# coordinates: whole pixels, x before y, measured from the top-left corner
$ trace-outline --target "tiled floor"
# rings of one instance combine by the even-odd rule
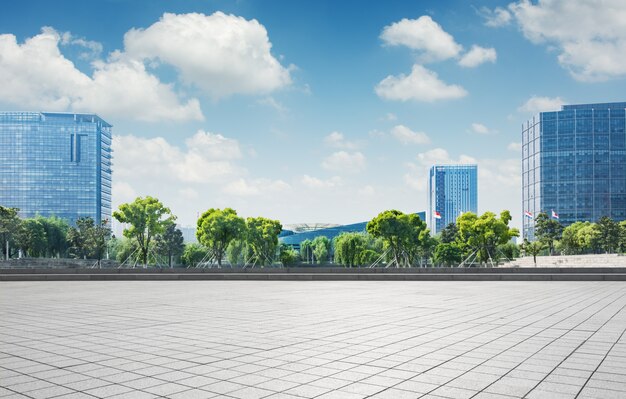
[[[0,283],[0,398],[218,398],[390,398],[626,398],[626,283],[612,282],[284,282],[201,281],[195,282],[42,282]]]

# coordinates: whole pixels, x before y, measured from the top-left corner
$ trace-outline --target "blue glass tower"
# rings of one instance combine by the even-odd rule
[[[429,177],[429,226],[432,234],[437,234],[450,223],[455,223],[457,218],[461,213],[468,212],[472,212],[477,213],[478,195],[477,180],[477,165],[435,165],[431,167]]]
[[[94,114],[82,114],[26,112],[1,112],[0,117],[0,205],[19,208],[21,217],[48,216],[54,215],[74,223],[78,217],[92,217],[97,223],[111,218],[111,126]]]
[[[597,104],[565,105],[560,111],[542,112],[522,126],[522,206],[524,212],[529,212],[523,219],[523,237],[534,240],[534,218],[540,212],[545,212],[550,216],[555,212],[562,224],[566,226],[577,221],[596,221],[604,215],[618,221],[626,219],[626,145],[625,118],[626,102]]]

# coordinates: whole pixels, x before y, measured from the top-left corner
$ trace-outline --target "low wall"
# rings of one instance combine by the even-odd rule
[[[8,269],[0,270],[0,281],[86,281],[163,280],[292,280],[296,281],[319,280],[355,280],[400,281],[586,281],[626,281],[626,268],[602,267],[604,268],[412,268],[364,269],[332,268],[281,268],[247,269],[160,269],[156,268],[124,269],[111,268],[95,269],[39,269],[35,268],[21,269]]]
[[[21,258],[19,259],[0,260],[0,270],[5,269],[67,269],[90,268],[94,266],[98,260],[88,259],[53,258]],[[101,266],[108,268],[117,268],[120,264],[116,261],[110,260],[101,260]]]

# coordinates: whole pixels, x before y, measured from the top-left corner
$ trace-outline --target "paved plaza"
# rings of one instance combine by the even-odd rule
[[[187,281],[116,282],[0,282],[0,398],[250,398],[389,399],[420,398],[626,398],[626,282],[373,282]]]

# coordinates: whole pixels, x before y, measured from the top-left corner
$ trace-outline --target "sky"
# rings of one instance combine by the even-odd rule
[[[563,104],[626,101],[626,4],[623,0],[451,1],[267,0],[212,1],[208,0],[166,1],[151,0],[25,1],[4,3],[0,19],[0,109],[95,113],[113,125],[113,208],[139,196],[154,195],[173,211],[181,225],[194,225],[198,215],[210,208],[233,207],[242,216],[266,216],[287,224],[308,222],[351,223],[369,220],[387,208],[416,213],[427,209],[427,178],[430,165],[445,163],[477,163],[479,171],[479,212],[511,210],[515,227],[521,226],[521,125],[537,112],[556,110]]]

